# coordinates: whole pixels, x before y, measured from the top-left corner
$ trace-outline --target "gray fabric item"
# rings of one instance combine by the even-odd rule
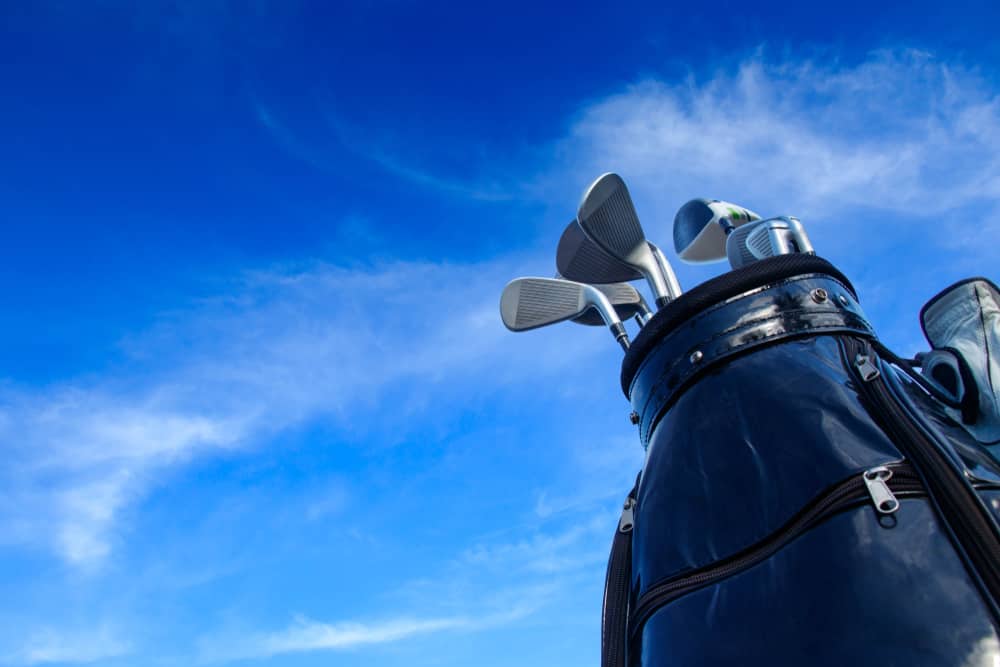
[[[963,357],[978,388],[979,398],[978,412],[974,423],[962,425],[980,442],[986,444],[1000,443],[1000,334],[1000,290],[988,280],[977,278],[958,283],[942,292],[924,306],[920,316],[925,335],[934,349],[950,349]],[[960,411],[948,408],[955,420],[962,424]]]

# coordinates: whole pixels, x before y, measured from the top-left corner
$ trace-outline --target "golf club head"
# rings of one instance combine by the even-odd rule
[[[596,309],[622,347],[628,350],[628,336],[614,308],[602,291],[590,285],[556,278],[526,277],[515,279],[506,285],[502,293],[500,304],[501,316],[506,327],[513,331],[524,331],[545,326],[577,317],[589,309]]]
[[[745,208],[725,201],[700,198],[685,203],[676,214],[673,227],[673,234],[675,250],[682,261],[689,263],[703,263],[720,261],[726,258],[726,234],[720,222],[724,218],[728,219],[734,227],[739,227],[751,221],[760,220],[760,216]]]
[[[604,293],[622,321],[638,316],[642,324],[648,321],[651,311],[640,293],[633,287],[626,283],[613,283],[593,285],[600,291]],[[598,312],[593,309],[589,309],[571,321],[580,324],[590,326],[599,326],[607,324]]]
[[[769,219],[757,221],[740,227],[731,232],[726,239],[726,251],[731,267],[736,269],[766,258],[784,254],[801,253],[815,254],[813,248],[800,221],[793,217],[781,216]]]
[[[607,254],[637,270],[647,279],[656,298],[657,306],[661,307],[671,300],[665,279],[646,239],[627,188],[621,177],[613,173],[605,173],[596,179],[586,191],[578,209],[577,221],[586,235]]]
[[[642,278],[642,273],[629,265],[623,263],[603,250],[584,233],[575,218],[566,227],[559,241],[556,257],[557,269],[560,275],[568,279],[593,284],[621,283]]]

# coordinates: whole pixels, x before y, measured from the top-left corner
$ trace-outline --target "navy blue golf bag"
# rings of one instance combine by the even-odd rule
[[[931,301],[920,316],[933,349],[923,373],[882,344],[863,313],[851,282],[828,262],[813,255],[795,254],[764,260],[706,282],[666,306],[642,329],[625,357],[621,378],[647,458],[635,488],[629,492],[612,548],[605,591],[602,666],[789,665],[1000,666],[1000,466],[991,452],[998,431],[997,396],[998,291],[982,278],[957,284]]]

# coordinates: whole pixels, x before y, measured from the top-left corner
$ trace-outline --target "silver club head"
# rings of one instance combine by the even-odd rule
[[[729,234],[726,240],[726,251],[731,267],[736,269],[766,258],[784,254],[801,253],[814,254],[814,250],[801,223],[797,218],[786,216],[765,219],[737,228]]]
[[[621,177],[613,173],[606,173],[597,178],[586,191],[578,209],[577,221],[587,236],[606,253],[640,272],[647,280],[656,298],[656,305],[660,308],[678,295],[671,293],[657,261],[646,239],[627,188]]]
[[[575,318],[590,309],[596,309],[622,347],[627,351],[629,343],[627,333],[613,306],[603,292],[591,285],[557,278],[525,277],[515,279],[506,285],[501,296],[500,307],[503,322],[511,331],[524,331]]]
[[[635,288],[626,283],[613,283],[593,285],[599,290],[604,293],[622,321],[635,317],[641,327],[651,318],[652,312],[642,296]],[[591,309],[571,320],[576,323],[589,326],[599,326],[605,324],[603,318],[595,310]]]
[[[622,283],[643,278],[642,272],[620,261],[606,252],[586,235],[575,218],[568,224],[559,241],[556,256],[556,263],[559,274],[567,279],[594,284]]]
[[[762,219],[759,215],[741,206],[720,200],[698,198],[685,203],[676,214],[673,227],[673,234],[675,250],[680,258],[687,263],[702,263],[720,261],[726,258],[726,234],[723,219],[728,220],[732,227],[738,227],[750,222]]]

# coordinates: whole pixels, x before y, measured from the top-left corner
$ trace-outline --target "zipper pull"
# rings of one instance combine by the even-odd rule
[[[627,533],[631,531],[634,523],[634,509],[636,504],[636,500],[630,496],[625,501],[619,524],[619,531],[623,533]]]
[[[855,360],[855,365],[862,377],[863,381],[868,382],[872,381],[880,376],[880,372],[868,355],[862,354],[858,354]]]
[[[863,474],[863,478],[876,509],[881,514],[887,515],[896,512],[899,507],[899,502],[886,483],[893,475],[890,469],[884,466],[880,466],[866,470]]]

